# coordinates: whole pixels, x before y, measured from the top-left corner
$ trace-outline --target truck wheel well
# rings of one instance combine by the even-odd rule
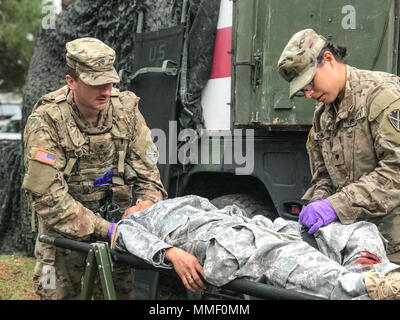
[[[258,179],[252,176],[242,175],[237,175],[229,173],[197,173],[192,175],[181,193],[179,194],[180,196],[192,194],[210,199],[210,200],[224,195],[233,194],[248,194],[255,198],[256,198],[265,203],[268,207],[273,206],[273,203],[267,190],[263,183]]]
[[[265,202],[261,201],[251,195],[247,194],[229,194],[231,195],[226,195],[212,199],[211,203],[217,207],[217,208],[222,209],[227,206],[234,205],[242,209],[244,213],[247,217],[252,218],[257,215],[262,215],[274,221],[278,216],[277,212],[275,211],[273,207],[268,207]]]

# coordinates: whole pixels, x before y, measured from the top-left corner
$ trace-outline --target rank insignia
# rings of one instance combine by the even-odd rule
[[[397,131],[400,131],[400,111],[399,109],[391,112],[388,116],[391,123]]]
[[[154,150],[152,146],[149,146],[146,151],[146,155],[148,162],[150,162],[152,164],[156,164],[158,159],[158,155],[156,151]]]

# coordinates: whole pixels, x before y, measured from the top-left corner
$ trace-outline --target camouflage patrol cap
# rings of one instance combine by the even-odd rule
[[[76,71],[79,77],[85,84],[93,86],[101,85],[109,83],[118,83],[120,79],[113,65],[115,58],[115,51],[98,39],[86,37],[87,38],[80,38],[67,43],[66,46],[67,52],[66,57],[67,65]]]
[[[295,94],[309,84],[313,80],[316,70],[318,64],[317,59],[318,56],[327,41],[323,36],[319,35],[312,29],[305,29],[294,34],[285,47],[278,62],[278,69],[281,76],[290,83],[290,90],[289,95],[291,100]]]

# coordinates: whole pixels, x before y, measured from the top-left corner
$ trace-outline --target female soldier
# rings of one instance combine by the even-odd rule
[[[278,69],[283,78],[290,83],[290,98],[298,94],[318,101],[307,145],[312,175],[311,185],[302,198],[309,203],[300,211],[299,222],[309,228],[309,233],[313,233],[321,227],[337,219],[344,224],[349,224],[363,219],[375,223],[382,234],[388,241],[387,253],[392,261],[400,263],[400,99],[400,82],[397,76],[383,72],[360,70],[345,64],[346,49],[327,43],[326,39],[310,28],[299,32],[291,37],[278,62]]]

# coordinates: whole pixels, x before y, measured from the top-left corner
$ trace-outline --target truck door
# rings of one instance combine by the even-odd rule
[[[347,63],[361,69],[378,70],[398,74],[398,61],[397,54],[399,33],[398,20],[399,0],[334,0],[292,0],[288,1],[276,0],[238,0],[234,2],[233,15],[233,59],[234,121],[236,125],[260,124],[277,129],[285,129],[295,126],[310,126],[315,102],[301,98],[295,98],[292,103],[288,97],[288,83],[281,78],[277,70],[277,62],[284,47],[293,34],[303,29],[310,28],[323,35],[331,42],[347,47],[349,54]]]

